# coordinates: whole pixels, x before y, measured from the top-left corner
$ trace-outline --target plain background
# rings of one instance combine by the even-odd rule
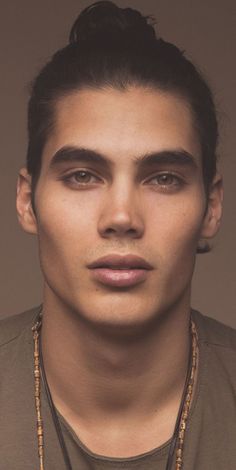
[[[37,252],[37,240],[29,235],[23,233],[18,225],[15,213],[15,186],[18,169],[24,164],[27,144],[26,121],[26,113],[30,82],[53,52],[66,44],[70,27],[80,11],[91,3],[90,1],[60,0],[21,0],[1,3],[0,29],[1,71],[0,77],[1,103],[1,157],[0,161],[1,195],[0,201],[1,217],[0,243],[1,257],[0,284],[0,313],[2,317],[19,312],[41,302],[41,289],[42,283]],[[218,151],[220,155],[220,168],[224,175],[225,187],[225,204],[222,228],[215,242],[212,253],[205,255],[198,255],[193,285],[192,305],[208,315],[236,327],[235,303],[236,299],[236,269],[235,248],[236,234],[235,197],[236,160],[235,155],[236,141],[235,132],[236,116],[235,87],[236,89],[235,52],[236,8],[234,0],[203,0],[199,2],[186,0],[126,1],[117,1],[118,5],[124,7],[130,6],[138,8],[145,14],[154,14],[157,20],[159,34],[166,39],[175,43],[200,67],[214,91],[219,114],[221,133],[221,143]]]

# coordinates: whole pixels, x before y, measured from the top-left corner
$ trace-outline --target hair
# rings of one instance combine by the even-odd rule
[[[202,153],[203,181],[207,192],[216,172],[216,151],[218,136],[218,129],[216,113],[213,97],[210,88],[199,71],[180,49],[173,44],[165,41],[155,34],[153,17],[144,17],[139,11],[129,8],[121,8],[109,1],[99,1],[84,9],[75,22],[70,32],[68,45],[57,51],[43,68],[33,82],[28,109],[28,131],[29,139],[27,155],[27,169],[32,178],[33,193],[40,173],[42,152],[55,122],[55,106],[58,100],[76,90],[85,88],[100,89],[111,87],[121,90],[125,90],[131,86],[139,86],[148,87],[172,93],[181,97],[189,105],[194,117],[194,124],[199,134]]]

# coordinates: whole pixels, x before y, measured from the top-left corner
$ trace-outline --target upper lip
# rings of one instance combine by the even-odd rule
[[[154,268],[144,259],[138,256],[130,254],[126,255],[111,254],[100,258],[93,262],[88,265],[88,268],[105,268],[103,267],[112,268],[116,268],[145,269],[150,270]]]

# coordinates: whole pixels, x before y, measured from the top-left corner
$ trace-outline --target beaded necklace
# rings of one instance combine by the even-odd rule
[[[41,407],[41,376],[46,392],[47,398],[58,437],[64,460],[67,470],[72,470],[72,468],[67,450],[61,428],[56,409],[52,399],[45,372],[40,342],[40,332],[42,324],[42,312],[32,328],[34,343],[34,371],[35,393],[35,405],[37,421],[37,434],[38,444],[39,466],[39,470],[45,470],[44,459],[44,432]],[[170,443],[170,447],[167,461],[166,470],[171,470],[175,447],[176,451],[175,470],[182,470],[183,466],[183,454],[186,425],[189,414],[197,365],[198,354],[197,341],[197,333],[195,324],[191,318],[190,326],[191,334],[191,346],[189,356],[189,361],[187,374],[184,388],[173,435]]]

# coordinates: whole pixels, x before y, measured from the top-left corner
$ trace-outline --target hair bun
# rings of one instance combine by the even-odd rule
[[[129,8],[121,8],[110,1],[98,1],[83,10],[76,20],[70,32],[69,41],[71,44],[78,43],[85,41],[95,42],[113,38],[121,39],[122,37],[131,39],[132,37],[135,39],[139,38],[146,42],[156,40],[155,31],[153,27],[154,22],[151,17],[144,17],[139,12]],[[151,25],[147,20],[152,20]]]

